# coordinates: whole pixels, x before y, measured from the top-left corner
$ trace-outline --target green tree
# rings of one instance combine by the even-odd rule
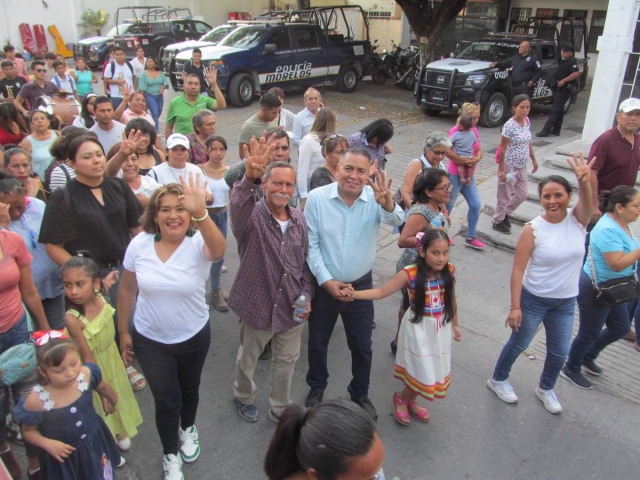
[[[421,64],[426,64],[433,60],[434,51],[442,34],[444,29],[450,22],[454,20],[461,10],[465,7],[467,0],[442,0],[438,2],[434,2],[434,0],[396,0],[396,1],[407,17],[409,24],[417,37],[419,46]]]
[[[84,28],[92,33],[94,33],[99,37],[102,33],[102,29],[107,23],[110,17],[110,15],[106,13],[102,9],[96,11],[91,9],[86,9],[83,13],[81,17],[81,21],[78,25]]]

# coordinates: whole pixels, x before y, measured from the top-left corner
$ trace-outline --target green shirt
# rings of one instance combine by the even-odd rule
[[[171,100],[169,104],[166,122],[174,125],[173,132],[185,135],[193,132],[192,119],[193,115],[199,110],[203,109],[216,110],[217,106],[216,100],[207,96],[199,95],[197,99],[193,105],[187,101],[184,93]]]
[[[239,143],[250,144],[251,138],[254,136],[258,140],[262,137],[263,133],[270,128],[278,126],[278,120],[277,118],[268,123],[258,119],[256,114],[245,121],[241,128],[239,136]]]

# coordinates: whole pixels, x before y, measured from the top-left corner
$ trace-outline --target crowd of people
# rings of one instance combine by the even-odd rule
[[[422,151],[407,163],[403,183],[395,192],[386,174],[387,156],[393,154],[393,123],[379,118],[350,136],[340,135],[336,112],[324,105],[320,91],[310,87],[304,94],[305,108],[296,115],[283,108],[285,92],[275,87],[262,95],[257,112],[240,128],[238,160],[227,159],[228,141],[216,133],[216,110],[227,107],[214,69],[203,66],[196,50],[183,75],[185,90],[168,103],[163,143],[158,129],[167,79],[141,49],[131,62],[117,46],[102,71],[108,96],[92,92],[96,78],[79,58],[72,73],[59,58],[32,61],[33,81],[10,85],[27,67],[8,59],[1,63],[6,81],[0,106],[0,143],[4,147],[0,177],[0,327],[1,353],[29,340],[29,322],[35,322],[37,370],[11,385],[15,421],[20,421],[29,459],[28,479],[113,478],[143,419],[133,392],[149,386],[153,399],[165,480],[183,480],[182,465],[199,459],[200,441],[196,425],[200,382],[211,341],[210,309],[232,311],[239,317],[239,343],[232,389],[237,415],[250,422],[258,421],[256,370],[259,360],[272,358],[268,418],[279,424],[264,462],[269,479],[333,478],[357,470],[352,478],[381,478],[384,449],[375,428],[378,411],[369,397],[375,301],[402,290],[397,332],[390,345],[396,359],[393,374],[403,386],[388,399],[398,425],[430,421],[430,410],[417,400],[443,399],[450,385],[453,342],[462,340],[449,233],[456,196],[462,194],[468,205],[466,247],[485,250],[476,233],[481,208],[474,168],[484,158],[477,127],[481,107],[466,103],[448,134],[434,131],[425,137]],[[547,332],[547,358],[536,395],[553,414],[563,410],[553,390],[559,374],[583,389],[592,387],[580,369],[595,375],[604,373],[594,360],[605,347],[628,333],[631,318],[640,319],[636,279],[635,297],[607,305],[598,295],[604,283],[621,279],[632,285],[640,253],[640,245],[627,227],[640,215],[640,194],[633,188],[640,161],[635,134],[640,125],[640,101],[631,98],[620,106],[618,125],[595,142],[587,160],[578,155],[569,161],[579,187],[577,204],[570,209],[572,187],[562,176],[543,179],[538,190],[544,213],[526,225],[517,246],[511,282],[511,309],[506,323],[513,331],[486,385],[507,403],[519,400],[507,380],[512,366],[542,322]],[[513,97],[514,116],[505,124],[497,157],[499,185],[494,230],[510,233],[509,215],[526,199],[527,161],[537,167],[529,129],[530,98],[524,93]],[[323,399],[329,380],[328,347],[340,315],[351,355],[350,402]],[[402,250],[394,277],[375,289],[373,282],[377,235],[381,222],[397,228]],[[38,104],[39,97],[68,90],[80,100],[83,109],[70,125]],[[291,390],[305,323],[309,326],[306,407],[292,404]],[[240,265],[228,294],[221,285],[228,227],[237,241]],[[6,441],[6,425],[0,421],[0,456],[16,479],[21,471]],[[570,347],[575,301],[580,309],[580,331]],[[335,420],[344,431],[327,437],[322,428]],[[331,455],[312,448],[320,442],[334,445]],[[298,169],[291,166],[291,147],[298,148]],[[9,391],[0,417],[9,413]]]

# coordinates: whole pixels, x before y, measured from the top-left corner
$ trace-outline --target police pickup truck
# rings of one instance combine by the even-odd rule
[[[481,107],[481,125],[488,127],[495,127],[502,124],[510,114],[511,90],[510,72],[496,67],[491,67],[492,62],[507,59],[518,53],[519,44],[525,39],[531,43],[531,52],[540,61],[544,76],[534,85],[533,103],[551,104],[552,96],[551,84],[560,59],[559,40],[544,39],[525,34],[504,33],[494,35],[473,42],[454,57],[433,62],[421,68],[414,90],[417,103],[426,115],[436,115],[442,112],[457,112],[462,104],[466,102],[478,103]],[[571,85],[572,95],[565,107],[565,113],[575,100],[579,90],[584,88],[588,68],[587,57],[577,59],[581,77]],[[583,52],[586,51],[586,38]]]
[[[334,83],[341,92],[349,93],[354,91],[367,68],[371,53],[367,20],[360,6],[338,6],[334,7],[313,7],[308,9],[288,11],[285,18],[256,21],[238,27],[215,46],[202,48],[202,62],[217,69],[219,86],[234,106],[243,107],[252,103],[256,95],[274,86],[282,88]],[[186,50],[175,55],[175,69],[170,76],[173,89],[182,91],[182,79],[180,73],[185,62],[191,59],[191,50]]]

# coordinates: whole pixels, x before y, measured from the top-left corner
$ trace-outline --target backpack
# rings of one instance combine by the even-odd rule
[[[53,77],[53,81],[60,90],[61,88],[61,81],[58,75],[57,74]],[[75,83],[72,77],[68,75],[67,74],[67,79],[69,82],[73,91],[77,90],[76,89]]]
[[[115,74],[115,61],[110,61],[109,64],[111,71],[111,75],[110,79],[113,79]],[[131,72],[132,76],[134,76],[134,70],[132,65],[129,60],[125,60],[125,64],[127,65]]]

